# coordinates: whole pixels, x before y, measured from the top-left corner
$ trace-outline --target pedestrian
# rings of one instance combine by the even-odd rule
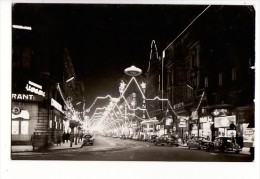
[[[35,141],[36,137],[36,133],[35,131],[31,137],[31,142],[33,149],[34,152],[35,150]]]
[[[83,133],[81,133],[80,136],[80,141],[82,141],[83,137]]]
[[[59,133],[56,138],[57,147],[59,145],[61,145],[61,135]]]
[[[74,136],[72,132],[70,132],[69,136],[70,140],[69,138],[70,142],[70,147],[72,147],[73,139],[74,141]]]
[[[62,141],[64,145],[66,138],[66,134],[65,131],[62,135]]]
[[[68,131],[66,134],[66,141],[67,143],[69,139],[70,141],[70,135]]]

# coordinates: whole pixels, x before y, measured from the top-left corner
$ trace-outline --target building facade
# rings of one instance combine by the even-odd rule
[[[149,76],[163,76],[160,86],[164,88],[164,92],[171,105],[163,110],[168,110],[173,117],[173,128],[179,136],[185,137],[188,136],[199,136],[208,137],[212,140],[218,136],[232,136],[230,135],[243,136],[249,123],[254,123],[255,75],[254,67],[255,57],[255,12],[253,6],[211,6],[202,14],[181,34],[164,49],[162,53],[162,59],[157,61],[159,66],[154,65],[155,72]],[[236,125],[233,128],[231,124]]]

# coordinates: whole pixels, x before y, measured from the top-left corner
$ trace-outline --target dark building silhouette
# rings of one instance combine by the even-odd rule
[[[155,86],[156,78],[161,80],[162,93],[168,98],[173,109],[171,111],[169,106],[165,108],[163,113],[166,114],[167,108],[174,117],[173,127],[176,124],[178,135],[183,136],[186,134],[205,137],[210,136],[211,139],[220,135],[230,135],[231,128],[227,125],[233,120],[237,126],[236,135],[242,136],[245,129],[246,124],[251,123],[254,119],[255,79],[255,72],[253,67],[255,60],[255,12],[253,6],[210,6],[191,23],[188,28],[166,47],[162,54],[162,60],[158,59],[150,68],[155,70],[150,72],[149,76]],[[216,122],[224,123],[216,128]],[[157,84],[154,88],[156,90]]]

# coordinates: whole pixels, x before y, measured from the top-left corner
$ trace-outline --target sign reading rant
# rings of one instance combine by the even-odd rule
[[[12,100],[27,101],[42,101],[43,99],[43,97],[37,95],[27,94],[12,94]]]

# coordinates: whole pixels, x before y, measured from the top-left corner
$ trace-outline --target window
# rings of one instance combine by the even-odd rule
[[[232,70],[232,81],[235,81],[236,79],[236,67],[233,67]]]
[[[205,87],[208,87],[208,77],[205,77]]]
[[[219,73],[219,83],[218,83],[220,86],[223,85],[223,74],[221,73]]]
[[[21,134],[26,135],[28,134],[29,128],[29,121],[21,121]]]
[[[12,121],[12,134],[14,135],[18,135],[19,133],[19,121]]]
[[[29,131],[29,121],[27,120],[13,120],[12,123],[12,135],[17,135],[21,134],[24,135],[28,135]]]
[[[12,127],[12,135],[20,135],[20,134],[24,135],[28,135],[29,131],[29,122],[30,116],[28,111],[26,110],[22,110],[18,107],[16,108],[19,108],[19,113],[17,113],[13,111],[12,112],[12,123],[11,121]]]
[[[188,99],[193,97],[193,93],[192,95],[193,91],[193,90],[189,88],[187,88],[187,97]]]
[[[49,128],[52,128],[52,120],[49,120]]]

